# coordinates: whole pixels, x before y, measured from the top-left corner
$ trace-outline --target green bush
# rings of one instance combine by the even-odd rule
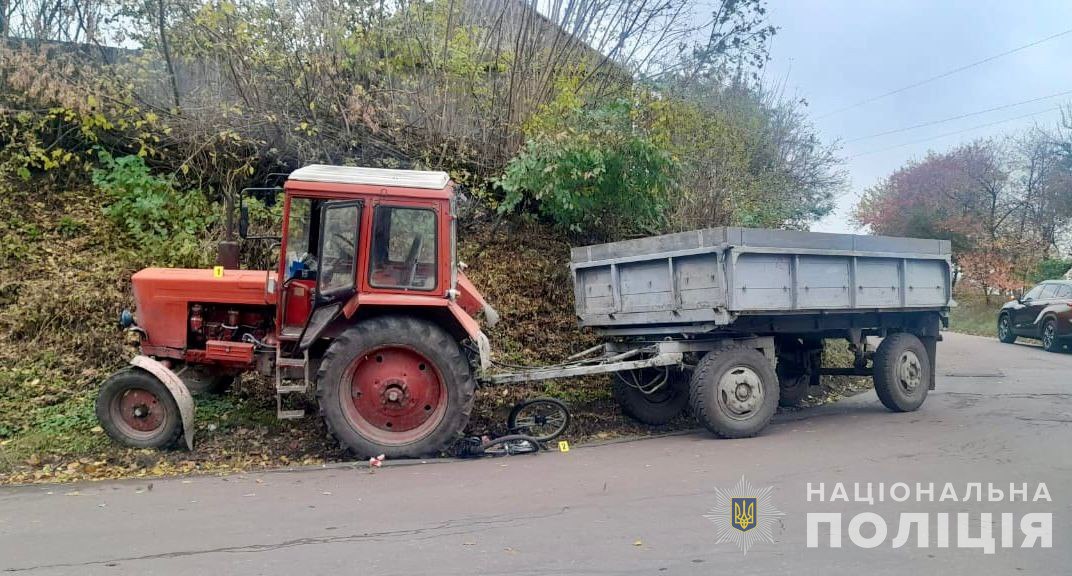
[[[565,120],[565,128],[555,133],[544,133],[534,136],[508,164],[499,183],[506,192],[499,212],[534,211],[562,228],[603,238],[612,238],[659,231],[663,226],[669,191],[673,184],[676,166],[670,154],[658,146],[645,131],[634,124],[633,104],[625,99],[598,108],[575,110]]]
[[[102,149],[99,153],[101,167],[93,170],[93,183],[105,196],[108,202],[103,212],[131,244],[131,248],[140,262],[156,265],[200,267],[208,264],[212,253],[204,244],[218,219],[216,205],[208,201],[199,190],[183,191],[177,189],[172,178],[153,175],[141,157],[131,155],[117,158]]]

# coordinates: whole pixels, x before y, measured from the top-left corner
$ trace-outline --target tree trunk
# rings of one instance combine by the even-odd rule
[[[158,10],[158,26],[162,51],[164,58],[174,101],[174,107],[180,108],[180,98],[169,45],[166,33],[165,10],[165,5],[164,0],[158,0],[157,4]]]

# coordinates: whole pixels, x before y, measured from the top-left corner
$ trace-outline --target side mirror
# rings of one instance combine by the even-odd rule
[[[241,238],[246,238],[247,236],[249,225],[249,211],[247,206],[241,206],[238,223],[238,233]]]

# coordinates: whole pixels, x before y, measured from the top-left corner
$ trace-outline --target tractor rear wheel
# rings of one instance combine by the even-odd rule
[[[150,373],[135,367],[128,367],[117,372],[108,378],[100,389],[96,403],[96,415],[102,427],[109,436],[122,444],[137,448],[165,448],[171,446],[182,433],[182,424],[178,406],[167,387]]]
[[[342,445],[360,456],[417,457],[435,455],[460,435],[468,422],[474,399],[475,383],[467,358],[458,344],[445,330],[430,322],[406,316],[380,316],[363,321],[348,329],[332,343],[324,357],[317,375],[317,393],[321,412],[329,430]]]

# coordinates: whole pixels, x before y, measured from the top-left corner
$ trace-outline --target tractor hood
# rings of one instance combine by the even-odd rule
[[[146,268],[134,274],[132,280],[138,326],[146,332],[148,343],[154,346],[181,349],[186,347],[189,307],[191,303],[211,303],[270,306],[275,304],[275,295],[267,293],[266,287],[270,278],[274,279],[275,272],[247,270],[225,270],[219,276],[211,269]]]

